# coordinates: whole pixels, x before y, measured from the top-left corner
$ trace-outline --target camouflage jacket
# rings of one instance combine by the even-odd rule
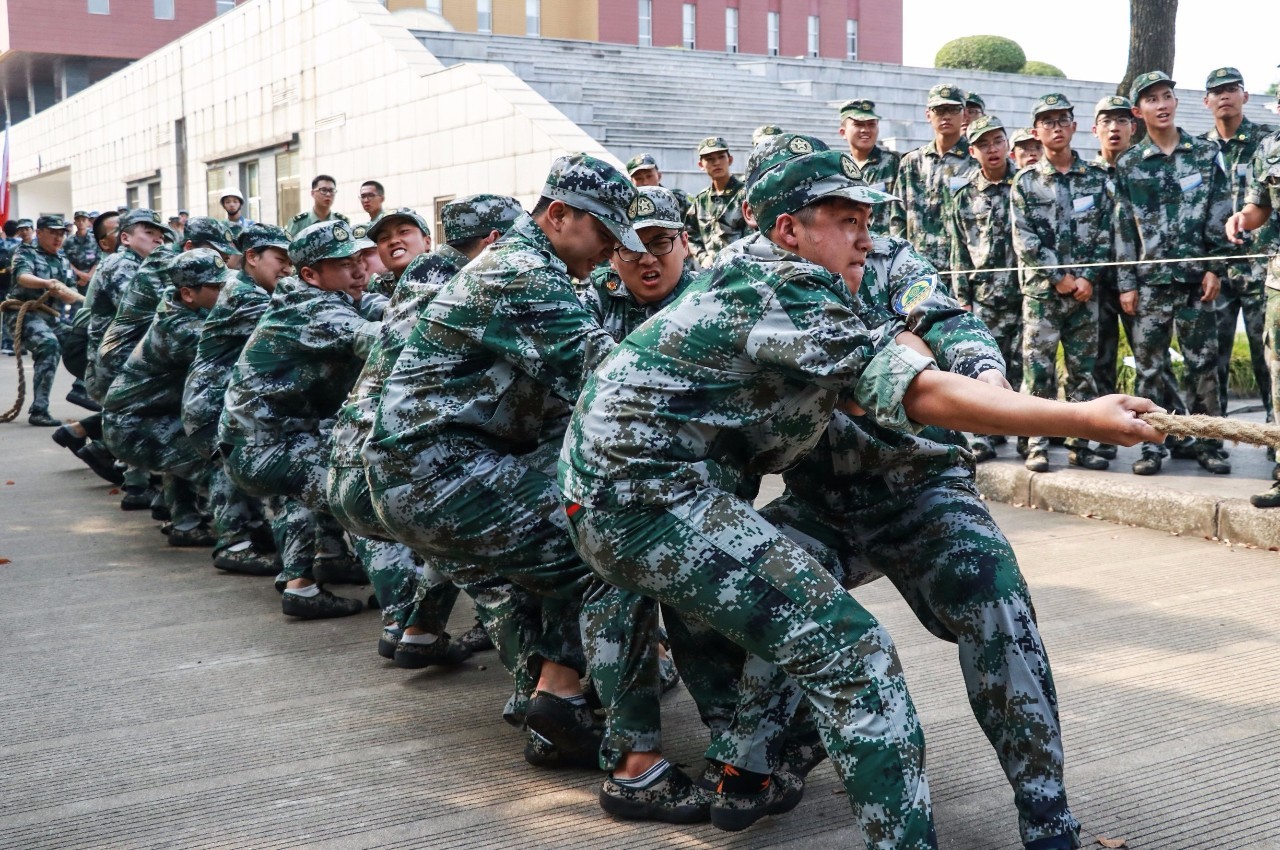
[[[967,142],[961,137],[951,149],[940,154],[934,141],[903,155],[900,160],[894,193],[903,201],[891,209],[890,234],[909,240],[922,255],[940,271],[948,271],[950,259],[943,214],[950,192],[959,187],[965,177],[978,163],[969,155]]]
[[[524,213],[503,236],[450,280],[428,305],[384,385],[375,425],[363,452],[374,488],[429,476],[438,468],[486,447],[514,455],[530,451],[549,438],[543,426],[553,396],[570,403],[576,400],[584,379],[613,347],[613,340],[580,303],[565,266],[534,219]]]
[[[901,155],[877,144],[870,154],[866,162],[859,167],[864,179],[872,188],[895,194]],[[901,215],[897,202],[877,205],[874,211],[870,228],[877,233],[887,233],[890,228],[890,222],[895,213]]]
[[[686,214],[685,221],[691,247],[695,257],[702,266],[709,266],[718,252],[736,239],[746,235],[747,225],[741,209],[745,194],[745,184],[736,176],[731,176],[724,190],[718,193],[710,186],[693,196]]]
[[[255,328],[233,369],[228,385],[218,431],[219,443],[234,445],[267,445],[280,442],[293,433],[318,431],[324,421],[335,415],[359,374],[363,361],[380,329],[380,323],[367,321],[347,294],[321,290],[292,277],[278,283],[269,307]]]
[[[30,274],[43,279],[54,279],[75,288],[76,280],[70,264],[66,257],[61,254],[51,255],[39,248],[36,242],[18,248],[14,254],[10,268],[10,277],[9,298],[22,301],[34,301],[43,296],[47,290],[40,288],[30,288],[19,285],[19,276],[26,274]],[[37,315],[33,312],[28,315]]]
[[[672,292],[660,302],[651,304],[642,304],[632,297],[622,280],[607,265],[593,272],[587,286],[580,289],[580,297],[584,305],[614,340],[619,342],[633,330],[661,309],[674,302],[685,291],[697,275],[685,270]]]
[[[1017,271],[992,272],[983,269],[1016,269],[1017,261],[1014,249],[1010,205],[1010,195],[1014,176],[1011,164],[1002,179],[995,182],[988,180],[980,168],[973,171],[968,178],[952,195],[946,214],[947,232],[951,247],[950,265],[953,272],[966,272],[952,276],[951,288],[960,303],[969,306],[976,302],[995,307],[1014,307],[1021,301]]]
[[[97,350],[97,362],[92,381],[86,375],[86,386],[92,396],[104,395],[137,344],[146,334],[168,283],[166,273],[180,253],[180,249],[167,244],[158,247],[140,264],[135,275],[126,284],[120,296],[116,313],[104,332]]]
[[[164,291],[153,319],[141,341],[132,351],[104,397],[103,405],[106,416],[121,415],[140,417],[178,417],[181,412],[184,381],[195,357],[203,323],[208,311],[184,306],[178,299],[176,290],[171,286]]]
[[[1231,211],[1230,189],[1222,158],[1216,145],[1194,138],[1179,129],[1180,139],[1172,152],[1167,156],[1147,137],[1124,154],[1117,163],[1116,194],[1113,227],[1116,260],[1124,262],[1160,259],[1209,258],[1185,263],[1145,264],[1116,267],[1119,291],[1133,291],[1142,285],[1164,285],[1180,282],[1199,283],[1207,271],[1222,276],[1226,271],[1221,255],[1226,252],[1225,223]]]
[[[1019,171],[1015,177],[1012,192],[1013,243],[1021,269],[1023,293],[1041,298],[1055,292],[1054,283],[1068,273],[1094,281],[1099,279],[1098,269],[1041,269],[1045,266],[1106,262],[1112,259],[1112,182],[1103,169],[1084,161],[1073,151],[1071,167],[1063,174],[1046,158]]]
[[[238,271],[224,286],[216,303],[205,319],[194,360],[187,376],[183,392],[182,413],[184,429],[204,452],[213,452],[219,420],[223,411],[225,394],[233,368],[256,325],[271,303],[271,295],[243,271]]]
[[[254,224],[254,221],[243,216],[238,220],[233,222],[228,219],[224,220],[228,233],[234,241],[243,233],[244,229]]]
[[[1280,289],[1280,130],[1262,140],[1255,155],[1252,166],[1252,180],[1243,201],[1270,209],[1269,223],[1271,235],[1270,242],[1254,238],[1251,244],[1254,253],[1271,253],[1271,259],[1268,268],[1266,284],[1269,288]]]
[[[82,236],[73,235],[66,238],[63,245],[63,252],[74,268],[86,273],[99,259],[100,249],[91,231]]]
[[[1269,125],[1259,125],[1245,117],[1234,135],[1224,140],[1215,127],[1199,137],[1218,145],[1222,152],[1228,178],[1231,182],[1232,212],[1238,212],[1244,208],[1250,187],[1254,180],[1255,159],[1262,142],[1275,131]],[[1239,254],[1251,254],[1258,253],[1253,246],[1270,244],[1276,231],[1274,221],[1269,221],[1253,233],[1252,245],[1232,246],[1230,253]],[[1247,269],[1251,279],[1262,279],[1266,274],[1267,260],[1238,261]]]
[[[95,377],[98,366],[98,347],[108,326],[114,318],[125,287],[136,273],[144,259],[130,248],[124,248],[101,261],[93,274],[85,293],[85,300],[80,313],[89,316],[85,325],[87,338],[87,355],[84,378],[87,386],[96,383]],[[102,385],[109,388],[110,380],[105,380]],[[101,396],[93,396],[99,401]]]
[[[877,353],[871,334],[856,313],[856,301],[841,278],[777,247],[760,233],[743,242],[741,253],[722,257],[711,273],[692,283],[677,303],[631,333],[589,379],[573,415],[561,456],[559,480],[566,500],[604,508],[672,504],[697,488],[711,485],[734,493],[746,478],[784,470],[811,449],[826,428],[839,393],[850,392],[877,420],[891,426],[910,428],[901,404],[909,382],[933,361],[890,342]]]
[[[309,209],[294,216],[285,228],[291,239],[303,230],[312,225],[323,221],[340,220],[349,223],[349,219],[346,215],[332,210],[326,218],[320,218],[315,215],[314,209]]]
[[[338,415],[331,438],[331,465],[335,467],[361,466],[363,446],[373,428],[384,385],[423,311],[440,290],[468,261],[466,256],[445,243],[433,252],[420,254],[404,270],[384,314],[380,333],[351,392]]]

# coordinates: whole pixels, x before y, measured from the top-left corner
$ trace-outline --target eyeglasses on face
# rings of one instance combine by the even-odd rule
[[[1063,116],[1055,119],[1037,119],[1035,123],[1037,127],[1052,128],[1069,128],[1074,122],[1074,118],[1070,116]]]
[[[336,192],[336,188],[332,187],[318,187],[312,191],[325,195],[334,195]]]
[[[665,256],[672,252],[681,232],[671,235],[658,236],[645,244],[646,252],[636,252],[620,246],[615,250],[622,261],[630,263],[637,262],[647,253],[655,257]]]

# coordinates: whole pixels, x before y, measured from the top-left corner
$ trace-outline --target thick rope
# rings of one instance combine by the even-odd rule
[[[53,308],[49,307],[47,303],[53,294],[52,290],[48,290],[35,301],[11,299],[0,302],[0,316],[5,311],[16,310],[17,314],[13,335],[14,357],[17,362],[18,376],[16,401],[10,409],[0,415],[0,423],[10,422],[17,418],[25,401],[26,385],[25,372],[22,354],[22,332],[26,314],[29,310],[34,309],[56,317],[60,314]]]
[[[1158,412],[1151,412],[1138,415],[1147,423],[1162,433],[1179,436],[1228,440],[1235,442],[1274,447],[1280,449],[1280,425],[1256,423],[1233,419],[1203,415],[1174,415]]]

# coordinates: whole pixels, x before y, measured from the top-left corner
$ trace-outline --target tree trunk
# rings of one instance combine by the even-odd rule
[[[1175,31],[1178,0],[1130,0],[1130,43],[1127,69],[1116,93],[1128,98],[1133,80],[1142,73],[1157,70],[1172,75],[1175,51]]]

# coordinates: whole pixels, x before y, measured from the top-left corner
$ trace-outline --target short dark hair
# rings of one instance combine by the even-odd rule
[[[469,255],[471,251],[476,249],[483,241],[487,237],[487,233],[485,236],[478,236],[446,242],[448,245],[461,253]]]
[[[546,212],[554,199],[544,195],[539,197],[538,202],[530,213],[531,217],[536,217]],[[588,213],[566,203],[566,206],[576,218]]]
[[[334,184],[336,188],[336,179],[329,175],[325,174],[321,174],[312,179],[311,186],[312,191],[317,188],[321,182],[327,181]]]
[[[6,237],[12,238],[16,235],[17,229],[17,224],[15,220],[7,220],[3,225],[3,231]]]
[[[108,213],[100,215],[96,220],[94,226],[94,237],[96,241],[100,241],[117,228],[117,224],[119,217],[119,213]]]
[[[385,190],[383,186],[380,182],[373,180],[368,180],[361,184],[361,188],[366,186],[370,186],[374,188],[379,196],[385,197]]]

